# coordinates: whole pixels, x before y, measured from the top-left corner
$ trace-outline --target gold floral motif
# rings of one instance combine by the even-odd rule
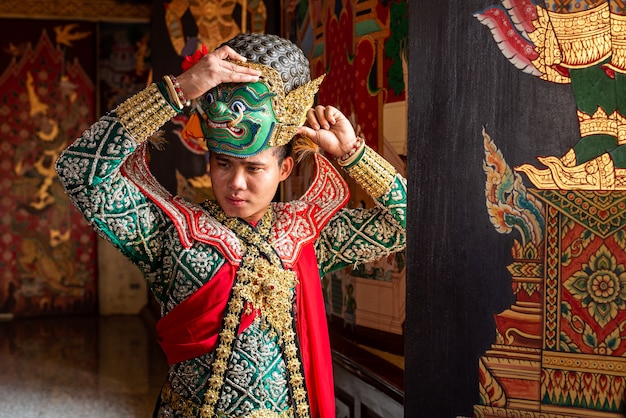
[[[559,44],[562,55],[561,65],[568,68],[584,68],[599,63],[610,56],[612,39],[611,32],[610,10],[609,3],[605,2],[599,6],[584,11],[565,14],[548,11],[549,19]]]
[[[525,164],[515,168],[516,171],[524,172],[535,186],[541,189],[584,190],[616,190],[615,171],[612,159],[609,154],[605,153],[594,159],[578,165],[570,167],[566,166],[561,159],[552,156],[542,157],[537,157],[539,161],[549,168],[542,170],[536,168],[529,164]]]
[[[291,302],[293,291],[297,282],[295,273],[271,264],[261,257],[257,257],[253,263],[253,269],[249,271],[242,271],[241,276],[243,285],[236,289],[240,297],[250,303],[252,309],[259,309],[261,316],[282,334],[292,323],[291,310],[292,306]]]
[[[364,152],[358,160],[351,165],[344,167],[347,172],[368,194],[374,198],[379,198],[390,191],[397,172],[395,168],[381,156],[369,147],[366,146]]]
[[[168,121],[177,114],[173,107],[169,104],[160,91],[156,84],[152,84],[146,88],[128,99],[116,107],[115,112],[120,121],[131,137],[138,142],[142,142],[154,134]]]

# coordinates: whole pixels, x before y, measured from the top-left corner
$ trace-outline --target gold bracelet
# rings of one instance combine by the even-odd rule
[[[163,78],[167,86],[168,94],[178,108],[182,110],[183,106],[183,103],[182,103],[180,98],[177,93],[174,85],[169,75],[164,75]]]
[[[176,110],[169,103],[162,94],[156,84],[151,85],[118,105],[115,111],[118,118],[131,137],[138,142],[142,142],[153,135],[168,121],[177,114]]]
[[[360,158],[350,165],[344,168],[351,177],[371,196],[376,199],[389,192],[398,170],[381,156],[369,147],[365,146]]]

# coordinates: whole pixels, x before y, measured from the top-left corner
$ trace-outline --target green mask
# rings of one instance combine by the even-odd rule
[[[203,109],[205,116],[202,126],[206,140],[207,146],[210,151],[221,153],[238,157],[245,157],[254,155],[264,150],[268,144],[277,123],[272,101],[275,94],[271,92],[265,83],[260,82],[240,84],[223,84],[212,89],[205,96]]]
[[[314,97],[324,77],[324,75],[295,88],[286,93],[284,83],[279,73],[271,67],[256,63],[238,62],[236,64],[256,69],[261,72],[260,81],[253,83],[226,83],[212,89],[198,100],[185,128],[184,135],[190,138],[204,138],[210,151],[242,158],[250,157],[272,147],[285,145],[292,140],[300,126],[305,122],[307,112],[313,104]]]

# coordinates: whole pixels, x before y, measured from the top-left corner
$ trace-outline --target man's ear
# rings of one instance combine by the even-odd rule
[[[288,178],[294,167],[295,163],[294,158],[290,156],[283,158],[283,160],[280,169],[280,181],[282,181]]]

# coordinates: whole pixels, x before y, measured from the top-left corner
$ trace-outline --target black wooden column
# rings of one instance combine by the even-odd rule
[[[410,197],[409,202],[406,348],[406,417],[451,417],[472,415],[472,407],[478,400],[478,359],[495,341],[494,315],[509,307],[514,299],[506,266],[511,262],[510,250],[516,235],[500,235],[491,224],[486,210],[483,138],[481,132],[484,126],[511,167],[524,163],[535,163],[537,155],[562,155],[578,140],[578,129],[571,86],[550,84],[520,71],[510,64],[499,50],[488,29],[472,15],[497,2],[492,0],[443,1],[410,0],[409,5],[409,149],[408,176]]]

